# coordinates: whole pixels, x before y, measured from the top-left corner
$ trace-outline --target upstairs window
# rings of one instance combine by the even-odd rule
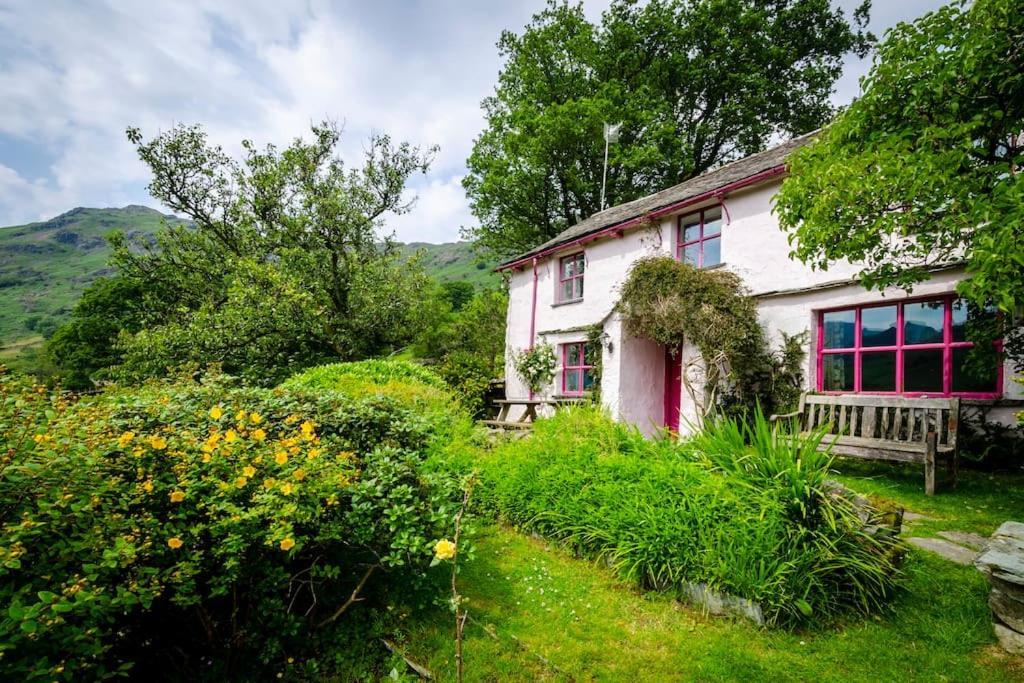
[[[1000,368],[998,363],[981,371],[968,365],[968,354],[974,344],[967,340],[966,330],[969,319],[990,314],[976,309],[953,296],[889,304],[862,306],[819,313],[818,390],[826,392],[882,393],[920,395],[981,397],[998,397],[1000,390]]]
[[[593,372],[593,364],[587,342],[575,342],[562,345],[562,371],[561,394],[569,396],[577,396],[582,395],[591,389],[594,381]]]
[[[721,263],[721,246],[722,212],[720,206],[715,206],[681,217],[679,221],[677,244],[677,259],[699,268],[707,268]]]
[[[575,254],[561,258],[559,264],[558,303],[572,302],[582,300],[583,296],[585,261],[583,251]]]

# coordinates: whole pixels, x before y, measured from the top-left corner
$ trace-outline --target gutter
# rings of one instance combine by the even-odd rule
[[[783,175],[787,170],[783,163],[748,177],[676,202],[655,210],[600,229],[576,239],[557,244],[533,254],[529,254],[495,268],[496,272],[520,268],[532,259],[534,263],[534,272],[536,281],[536,260],[561,250],[570,245],[581,245],[613,233],[618,233],[689,206],[711,199],[721,199],[727,193]]]

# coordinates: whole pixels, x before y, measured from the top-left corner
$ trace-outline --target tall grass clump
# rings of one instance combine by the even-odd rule
[[[778,432],[759,416],[749,428],[732,421],[717,422],[687,443],[645,440],[636,430],[617,423],[594,407],[560,411],[554,418],[537,421],[532,437],[504,444],[481,456],[482,498],[491,511],[511,523],[565,543],[582,555],[609,562],[621,575],[651,589],[674,590],[691,582],[760,603],[767,623],[785,626],[827,621],[848,610],[866,613],[879,609],[893,589],[895,572],[891,542],[871,535],[850,499],[827,485],[829,457],[816,451],[816,441]]]

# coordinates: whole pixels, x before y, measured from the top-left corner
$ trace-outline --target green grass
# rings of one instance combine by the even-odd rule
[[[1024,680],[1024,662],[1004,654],[994,645],[983,577],[974,568],[958,566],[916,548],[907,553],[903,588],[884,614],[868,619],[850,619],[833,627],[803,632],[768,631],[731,619],[709,617],[662,594],[642,594],[606,567],[572,556],[559,546],[505,527],[489,526],[476,533],[476,556],[460,574],[460,588],[469,597],[468,609],[473,619],[465,633],[466,680],[553,680],[1000,681]],[[1006,519],[1024,519],[1024,476],[962,472],[961,487],[955,492],[926,498],[920,473],[910,468],[839,461],[837,478],[855,489],[936,518],[936,522],[919,522],[912,531],[956,529],[988,533]],[[454,678],[451,612],[439,610],[410,617],[405,630],[407,655],[429,667],[442,681]],[[479,626],[485,624],[499,636],[496,641]]]

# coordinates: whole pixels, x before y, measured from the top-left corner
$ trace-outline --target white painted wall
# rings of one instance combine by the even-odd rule
[[[536,263],[536,339],[556,345],[586,339],[585,327],[604,321],[612,351],[605,349],[603,358],[602,399],[614,416],[637,425],[644,433],[653,433],[663,420],[664,350],[651,341],[629,337],[613,310],[631,264],[641,257],[656,254],[675,254],[678,214],[664,218],[658,224],[629,231],[622,237],[607,237],[579,246],[570,246]],[[815,311],[824,308],[906,298],[902,290],[872,293],[853,283],[806,292],[775,295],[770,293],[850,281],[859,269],[846,262],[834,264],[826,271],[814,271],[789,257],[790,246],[771,211],[771,198],[781,184],[776,180],[729,195],[725,200],[728,217],[722,231],[722,267],[739,275],[754,296],[763,296],[758,312],[774,346],[781,342],[780,331],[792,334],[808,330],[810,341],[807,354],[806,387],[815,387]],[[533,269],[529,266],[511,274],[506,347],[507,396],[524,399],[529,391],[515,373],[512,355],[531,346],[530,323],[534,282]],[[584,300],[575,303],[557,304],[556,291],[559,258],[583,250],[586,258]],[[914,289],[913,296],[950,292],[964,275],[962,271],[947,271]],[[1004,397],[1024,399],[1024,387],[1013,381],[1014,374],[1009,364],[1004,373]],[[693,405],[684,389],[682,399],[684,422],[694,417]],[[994,409],[989,417],[1013,421],[1014,408]],[[560,373],[545,394],[556,395]]]

